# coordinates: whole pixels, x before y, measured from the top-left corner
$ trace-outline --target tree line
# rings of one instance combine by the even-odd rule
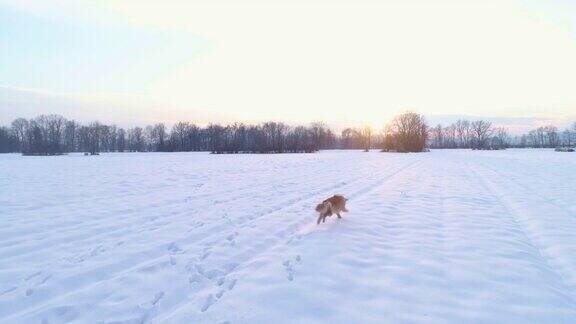
[[[551,125],[538,127],[519,137],[515,138],[513,145],[517,147],[551,148],[562,147],[572,147],[576,145],[576,121],[571,126],[563,130],[559,130],[556,126]]]
[[[569,127],[561,131],[554,125],[542,126],[532,130],[525,134],[512,136],[505,127],[494,127],[491,122],[481,120],[473,121],[463,120],[459,120],[445,127],[440,124],[431,128],[429,132],[430,136],[429,144],[430,148],[460,148],[483,149],[502,149],[511,147],[520,148],[544,148],[573,147],[576,143],[576,122]]]
[[[510,136],[508,130],[504,127],[494,127],[491,122],[484,120],[468,121],[470,120],[459,120],[445,127],[440,124],[430,129],[430,148],[466,148],[482,150],[493,149],[504,149],[510,146]]]
[[[368,126],[360,128],[346,128],[337,136],[324,122],[315,122],[308,125],[291,126],[281,122],[267,122],[259,124],[232,123],[227,125],[213,124],[203,127],[184,121],[176,123],[169,129],[162,123],[139,127],[125,128],[93,122],[84,125],[59,115],[41,115],[31,119],[17,118],[8,126],[0,126],[0,153],[19,152],[28,155],[57,155],[72,152],[83,152],[96,155],[100,152],[174,152],[207,151],[214,153],[308,153],[324,149],[380,149],[384,151],[421,152],[428,148],[503,149],[509,147],[519,147],[552,148],[562,146],[570,147],[576,145],[576,123],[561,132],[554,126],[539,127],[523,135],[511,136],[505,127],[496,127],[486,120],[459,120],[447,126],[429,127],[423,116],[412,112],[406,112],[395,117],[378,133]]]
[[[335,148],[337,139],[333,132],[322,122],[312,123],[308,126],[292,126],[279,122],[267,122],[256,125],[237,123],[227,125],[213,124],[204,127],[188,122],[177,122],[169,131],[164,123],[126,129],[121,127],[94,122],[84,125],[59,115],[43,115],[30,119],[18,118],[11,123],[11,127],[0,127],[0,152],[20,152],[27,155],[57,155],[72,152],[85,152],[91,154],[102,152],[166,152],[209,151],[213,153],[274,153],[297,152],[314,152],[321,149]]]

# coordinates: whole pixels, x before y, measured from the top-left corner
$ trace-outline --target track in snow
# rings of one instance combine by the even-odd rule
[[[0,156],[0,167],[6,171],[0,178],[0,186],[7,189],[0,206],[4,226],[0,230],[0,322],[30,322],[218,322],[242,323],[257,322],[417,322],[421,321],[478,322],[542,321],[569,322],[575,317],[576,217],[570,196],[576,192],[575,158],[550,151],[510,151],[502,152],[437,151],[426,154],[387,154],[375,152],[323,152],[311,155],[254,155],[216,156],[205,154],[107,154],[89,159],[75,155],[51,158]],[[313,205],[334,192],[348,195],[350,213],[316,227]],[[550,172],[543,171],[547,163],[555,168]]]

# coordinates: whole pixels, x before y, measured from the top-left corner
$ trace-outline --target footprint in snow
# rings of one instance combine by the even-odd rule
[[[172,254],[181,253],[182,251],[182,249],[174,242],[170,242],[167,247],[168,251]]]
[[[228,290],[232,290],[235,286],[237,282],[237,279],[234,279],[232,280],[228,283],[227,288]]]
[[[197,283],[201,281],[203,276],[202,276],[199,274],[193,274],[189,277],[189,281],[190,285],[196,284]]]
[[[151,302],[151,305],[156,305],[163,297],[165,293],[162,291],[156,293]]]
[[[30,296],[34,294],[34,288],[37,288],[41,286],[47,282],[47,281],[53,276],[49,274],[45,275],[42,275],[42,271],[38,271],[24,278],[24,281],[27,282],[28,287],[25,292],[25,296]],[[0,296],[16,289],[18,287],[12,287],[0,293]]]
[[[209,309],[209,307],[213,305],[216,301],[213,294],[210,294],[205,300],[201,308],[201,312],[204,312]]]
[[[202,249],[202,255],[200,256],[200,260],[203,260],[207,258],[212,252],[212,247],[210,246],[208,246]]]
[[[283,265],[287,274],[287,277],[289,281],[293,281],[294,277],[294,268],[290,261],[291,260],[285,260],[283,263]]]
[[[296,271],[294,262],[289,260],[285,260],[282,264],[287,274],[287,277],[289,281],[294,281],[295,269]],[[299,255],[298,254],[295,258],[295,260],[297,264],[301,263],[301,256]]]
[[[91,250],[90,255],[91,256],[93,257],[96,256],[102,252],[106,251],[106,248],[104,246],[100,245]]]
[[[201,256],[200,255],[200,260],[205,260],[211,253],[211,251],[209,250],[205,250]]]
[[[205,276],[205,271],[203,267],[199,264],[194,264],[194,267],[197,273],[201,275]]]
[[[206,270],[202,265],[198,264],[194,264],[194,267],[197,273],[201,275],[207,279],[212,280],[222,275],[223,275],[222,271],[218,269],[210,269]]]
[[[238,232],[234,232],[234,233],[228,235],[226,238],[230,245],[235,245],[235,239],[238,235]]]

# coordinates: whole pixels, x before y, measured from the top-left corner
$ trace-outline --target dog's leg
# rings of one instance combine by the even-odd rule
[[[325,223],[327,215],[324,215],[323,218],[322,223]]]
[[[323,218],[323,216],[324,215],[320,214],[317,220],[317,225],[319,225]]]
[[[339,219],[341,219],[342,218],[340,214],[341,213],[336,213]]]

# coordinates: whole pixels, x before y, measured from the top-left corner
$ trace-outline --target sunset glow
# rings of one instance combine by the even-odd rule
[[[171,122],[187,119],[203,124],[213,121],[248,121],[281,120],[292,124],[321,120],[336,126],[369,124],[377,128],[399,111],[412,110],[431,117],[464,115],[511,119],[530,118],[530,126],[542,120],[552,120],[562,125],[575,115],[576,97],[573,87],[576,82],[576,7],[570,1],[448,1],[320,1],[66,1],[0,0],[2,49],[0,56],[3,71],[0,75],[0,111],[3,123],[21,115],[30,116],[40,113],[60,113],[83,120],[97,119],[141,123],[153,121]],[[43,98],[50,92],[48,104]]]

